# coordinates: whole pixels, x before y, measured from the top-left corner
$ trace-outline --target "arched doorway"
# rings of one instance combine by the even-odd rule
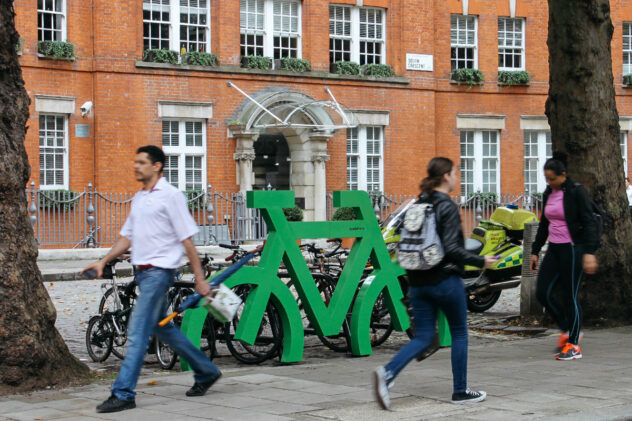
[[[290,190],[291,185],[290,178],[290,153],[287,141],[281,132],[276,134],[261,134],[254,143],[255,158],[253,162],[253,166],[254,180],[253,189],[257,190],[266,189],[270,186],[273,190]]]

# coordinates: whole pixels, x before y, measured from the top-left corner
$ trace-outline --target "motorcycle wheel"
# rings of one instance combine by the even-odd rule
[[[469,311],[478,313],[483,312],[487,310],[493,306],[498,300],[501,294],[501,291],[491,291],[486,293],[480,294],[474,296],[468,295],[467,300],[467,306]]]

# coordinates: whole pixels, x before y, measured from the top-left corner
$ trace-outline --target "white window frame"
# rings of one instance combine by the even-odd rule
[[[552,147],[551,132],[547,130],[524,130],[524,150],[524,189],[531,194],[539,193],[544,191],[547,185],[543,175],[543,168],[546,160],[552,157]],[[536,187],[536,191],[530,191],[527,183],[527,171],[535,171]],[[526,147],[527,139],[528,137],[531,145],[535,145],[536,150],[537,150],[535,154],[527,153]],[[527,167],[527,160],[531,160],[536,169]],[[535,143],[533,141],[535,136]]]
[[[501,194],[500,186],[501,166],[500,156],[501,138],[499,130],[466,130],[464,129],[460,131],[460,140],[461,160],[460,164],[461,176],[461,196],[467,197],[470,194],[478,192],[488,192],[492,191],[487,187],[483,181],[483,173],[486,160],[491,159],[495,159],[496,163],[496,179],[494,193]],[[494,133],[496,136],[496,155],[491,155],[483,156],[485,133]],[[471,134],[473,145],[472,154],[464,154],[462,145],[464,135],[467,136]],[[463,177],[466,170],[472,171],[472,187],[471,191],[465,187]],[[471,168],[465,168],[465,162],[471,163]]]
[[[385,133],[385,126],[375,126],[359,126],[355,128],[347,130],[347,157],[357,157],[357,181],[353,187],[349,176],[349,162],[347,159],[347,190],[359,190],[368,191],[368,160],[369,156],[379,156],[379,189],[373,189],[370,191],[379,191],[383,192],[384,184],[384,155]],[[373,130],[378,129],[380,136],[379,143],[380,149],[379,154],[373,154],[369,155],[367,150],[368,144],[368,138],[367,134],[369,129]],[[349,144],[351,137],[355,133],[357,144],[357,152],[350,151]]]
[[[169,27],[169,49],[178,52],[182,52],[183,42],[187,42],[180,39],[180,29],[181,25],[180,20],[180,13],[181,11],[180,0],[153,0],[154,1],[158,1],[169,7],[169,19],[168,23]],[[211,52],[211,4],[212,0],[206,0],[206,5],[207,23],[204,25],[194,25],[192,26],[203,27],[206,33],[205,36],[206,42],[202,44],[205,45],[205,52]],[[147,20],[143,18],[143,46],[144,48],[146,39],[144,35],[144,27],[146,23],[157,22],[155,21]],[[143,3],[143,12],[146,6],[150,7],[153,5],[152,0],[144,0]],[[188,44],[185,49],[188,53]],[[147,48],[152,48],[150,43]],[[144,3],[147,1],[151,3]],[[153,7],[159,7],[158,5]]]
[[[63,118],[64,130],[63,162],[63,184],[41,184],[43,168],[41,164],[42,148],[47,148],[48,146],[39,145],[38,154],[40,158],[40,163],[39,167],[40,171],[40,190],[57,190],[62,189],[69,190],[69,136],[68,129],[69,127],[67,114],[53,113],[40,113],[38,122],[40,123],[39,130],[40,134],[43,129],[41,126],[41,118],[50,116]],[[58,146],[53,146],[52,149],[58,149]]]
[[[253,0],[257,2],[263,2],[263,28],[259,28],[255,27],[251,28],[244,26],[241,17],[243,13],[241,7],[244,3],[243,0],[240,3],[240,39],[242,35],[263,35],[263,56],[268,57],[275,57],[275,53],[274,38],[283,34],[291,38],[293,37],[297,39],[297,45],[296,58],[302,58],[302,0]],[[275,17],[274,10],[274,6],[276,2],[287,3],[295,3],[297,6],[298,27],[297,32],[287,31],[275,31],[274,26],[274,21]],[[244,44],[240,41],[240,54]]]
[[[622,29],[622,56],[623,60],[622,67],[623,67],[622,71],[624,75],[632,74],[632,22],[623,22]]]
[[[330,40],[350,40],[350,61],[355,62],[362,65],[367,63],[360,62],[362,55],[360,51],[362,42],[375,42],[381,44],[381,51],[379,56],[379,64],[386,64],[386,53],[387,39],[386,34],[387,30],[386,19],[386,9],[373,7],[362,7],[339,4],[330,4],[330,30],[329,35]],[[361,22],[360,18],[361,14],[361,10],[370,11],[378,11],[381,15],[381,22],[378,23],[382,28],[381,38],[361,38],[360,33]],[[333,8],[343,8],[349,10],[351,26],[349,35],[343,35],[332,33],[332,25],[331,12]],[[332,51],[330,43],[330,63],[332,58]]]
[[[622,155],[624,170],[626,178],[628,175],[628,161],[627,157],[628,137],[628,132],[626,131],[621,131],[620,134],[620,144]]]
[[[201,191],[206,191],[207,181],[206,142],[206,120],[201,119],[167,118],[161,119],[161,127],[164,122],[178,122],[178,136],[179,142],[178,146],[162,145],[163,151],[167,157],[174,156],[178,156],[178,183],[177,188],[183,191],[186,190],[186,156],[193,156],[202,157]],[[186,123],[201,123],[202,131],[202,146],[186,146]]]
[[[454,70],[458,68],[470,68],[468,67],[457,67],[458,62],[464,60],[468,61],[468,59],[456,58],[452,57],[452,50],[456,48],[473,48],[473,59],[472,61],[473,65],[472,69],[478,69],[478,17],[471,15],[463,16],[465,15],[452,14],[450,18],[451,40],[451,70]],[[461,44],[458,40],[458,33],[461,28],[460,21],[466,22],[468,20],[473,20],[474,24],[474,43],[470,44],[466,42]],[[454,31],[457,31],[457,41],[454,43],[452,35]],[[457,25],[455,29],[452,24],[455,18]],[[467,31],[467,28],[462,30]]]
[[[46,29],[41,26],[41,14],[48,14],[61,16],[61,28],[58,30],[53,28],[53,32],[59,31],[60,33],[61,39],[52,39],[55,41],[67,41],[67,26],[66,19],[67,7],[66,0],[43,0],[45,6],[46,2],[51,2],[54,4],[61,3],[61,11],[52,11],[44,9],[40,9],[38,0],[37,12],[38,26],[38,40],[43,42],[43,32],[51,30],[47,28]]]
[[[525,37],[526,32],[525,28],[526,24],[526,19],[520,18],[498,17],[498,47],[499,65],[498,70],[513,71],[525,70],[526,66],[525,61],[525,46],[526,42]],[[500,66],[500,60],[501,54],[507,56],[508,54],[504,53],[505,50],[520,50],[520,60],[521,66],[515,67]],[[505,45],[501,45],[501,33],[509,33],[513,35],[512,40],[512,45],[506,44],[507,36],[502,37],[505,41]],[[509,31],[508,25],[511,25],[513,29],[518,21],[521,25],[521,30],[520,32],[513,30]],[[519,33],[521,37],[521,45],[517,46],[515,34]],[[518,55],[514,53],[510,53],[509,55],[516,56]],[[503,28],[501,31],[501,21],[503,24]]]

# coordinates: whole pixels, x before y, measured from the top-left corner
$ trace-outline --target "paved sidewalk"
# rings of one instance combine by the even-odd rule
[[[224,377],[202,398],[188,398],[183,393],[192,383],[191,375],[187,373],[144,375],[139,383],[136,409],[119,414],[97,414],[93,408],[109,395],[110,380],[83,387],[0,398],[0,420],[91,420],[95,419],[156,420],[182,420],[201,419],[224,420],[410,420],[433,419],[484,420],[599,420],[632,419],[632,368],[627,351],[632,348],[632,327],[605,330],[587,330],[583,343],[584,359],[570,362],[555,361],[551,355],[556,338],[552,336],[511,340],[478,341],[470,348],[469,369],[469,386],[488,391],[488,399],[482,403],[466,405],[449,404],[451,389],[450,352],[445,348],[423,363],[412,362],[396,380],[392,393],[392,411],[381,411],[373,401],[371,371],[377,365],[387,363],[393,351],[378,349],[375,355],[365,358],[340,357],[325,359],[316,358],[303,364],[224,368]]]

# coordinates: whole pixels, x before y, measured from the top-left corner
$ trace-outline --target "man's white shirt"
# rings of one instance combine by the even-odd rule
[[[198,233],[198,227],[188,209],[186,199],[183,193],[168,183],[163,176],[151,190],[141,190],[133,198],[130,213],[119,234],[131,240],[131,262],[135,265],[146,265],[150,264],[157,267],[171,269],[179,267],[183,252],[182,241]]]

